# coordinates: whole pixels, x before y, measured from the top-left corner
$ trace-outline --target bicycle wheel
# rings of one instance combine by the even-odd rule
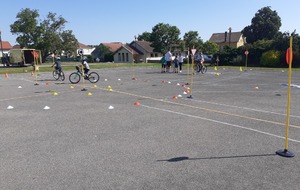
[[[202,74],[206,73],[207,69],[208,68],[204,65],[205,66],[202,66],[201,72]]]
[[[69,79],[72,84],[76,84],[80,81],[81,77],[79,73],[75,72],[73,73],[71,73],[69,77]]]
[[[65,80],[65,76],[63,71],[61,71],[60,74],[61,80],[64,81]]]
[[[197,64],[196,66],[195,64],[195,72],[199,73],[201,70],[201,65]]]
[[[54,79],[57,80],[59,79],[59,74],[55,69],[52,74],[53,74]]]
[[[94,72],[91,72],[90,74],[89,72],[88,79],[91,83],[95,83],[98,82],[100,77],[99,77],[98,73]]]

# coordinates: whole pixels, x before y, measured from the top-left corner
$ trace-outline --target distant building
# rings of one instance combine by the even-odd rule
[[[77,50],[78,57],[80,55],[78,54],[80,50],[83,50],[83,56],[90,56],[95,49],[95,47],[93,47],[80,43],[79,44],[79,48]]]
[[[114,52],[124,45],[120,42],[112,42],[110,43],[99,43],[101,44],[97,47],[95,49],[92,53],[92,55],[94,58],[98,58],[101,61],[113,61],[113,56]]]
[[[162,56],[161,53],[156,52],[152,51],[155,49],[152,47],[151,48],[151,43],[147,41],[134,41],[129,44],[122,45],[119,49],[114,52],[114,62],[116,62],[131,63],[133,58],[134,60],[134,62],[143,62],[145,63],[155,61],[160,60],[161,56]]]
[[[5,55],[7,55],[9,54],[9,50],[13,48],[12,47],[11,44],[7,41],[2,41],[2,46],[0,43],[0,50],[1,48],[0,53],[0,57],[3,57],[3,53]]]
[[[235,48],[237,48],[244,45],[246,42],[246,41],[241,32],[227,32],[223,33],[213,33],[209,40],[209,42],[211,42],[216,43],[219,47],[220,50],[222,50],[226,45]]]

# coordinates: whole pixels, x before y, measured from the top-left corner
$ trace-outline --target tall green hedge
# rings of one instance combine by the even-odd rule
[[[282,64],[280,64],[280,60],[282,53],[280,51],[270,50],[268,51],[263,53],[260,60],[260,65],[264,67],[278,67]]]

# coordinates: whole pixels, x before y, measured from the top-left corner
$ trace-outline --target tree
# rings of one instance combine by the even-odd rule
[[[183,37],[183,39],[185,42],[186,47],[190,48],[188,49],[197,48],[195,47],[198,43],[199,38],[198,33],[197,31],[190,31],[186,33],[185,33]]]
[[[206,41],[203,45],[203,52],[206,54],[211,55],[216,54],[219,50],[219,48],[217,44],[212,42]]]
[[[140,36],[139,34],[137,39],[140,41],[150,41],[151,37],[151,33],[149,32],[143,32]]]
[[[265,39],[266,40],[271,40],[278,32],[281,26],[281,19],[278,15],[276,11],[272,11],[270,7],[264,7],[258,11],[252,19],[251,24],[251,25],[245,27],[242,31],[243,35],[245,36],[248,43],[252,43],[256,41]]]
[[[37,49],[41,50],[42,54],[42,58],[44,61],[46,57],[53,53],[61,54],[59,53],[66,52],[69,56],[76,55],[76,51],[79,46],[78,42],[71,30],[63,31],[65,24],[68,22],[61,16],[57,17],[55,13],[49,12],[45,20],[39,22],[39,14],[37,10],[31,10],[28,8],[22,10],[16,15],[17,20],[12,24],[10,25],[12,34],[19,36],[15,39],[20,45],[22,47]]]
[[[112,62],[114,60],[113,57],[113,52],[111,52],[110,48],[102,44],[101,43],[98,47],[99,51],[99,54],[101,61],[108,61]]]
[[[168,24],[160,23],[159,23],[152,28],[152,32],[150,38],[151,45],[154,49],[154,51],[162,53],[164,53],[173,48],[179,46],[179,44],[180,38],[179,40],[180,31],[176,26],[172,26]]]

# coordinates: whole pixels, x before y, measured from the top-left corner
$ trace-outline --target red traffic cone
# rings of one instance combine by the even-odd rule
[[[138,102],[134,102],[134,103],[135,106],[139,106],[141,104]]]

